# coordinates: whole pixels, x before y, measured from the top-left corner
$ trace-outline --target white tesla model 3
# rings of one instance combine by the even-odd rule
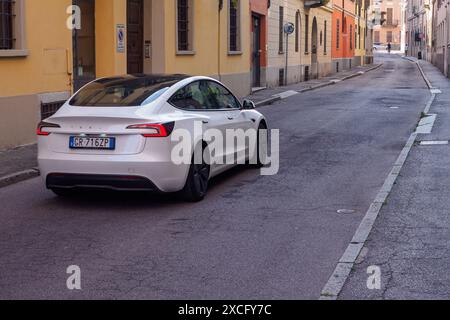
[[[250,101],[240,102],[231,91],[218,81],[207,77],[193,77],[182,75],[127,75],[125,76],[98,79],[86,85],[64,104],[56,114],[40,123],[37,129],[39,151],[38,158],[41,175],[47,187],[59,195],[69,195],[73,190],[82,188],[171,192],[181,191],[188,201],[201,201],[206,194],[210,178],[236,165],[219,161],[204,161],[178,164],[173,161],[172,151],[177,142],[170,138],[178,128],[192,133],[191,150],[208,150],[208,143],[195,133],[195,123],[202,123],[202,132],[212,129],[225,133],[228,129],[253,129],[259,132],[266,131],[267,125],[264,116],[255,110],[255,105]],[[240,154],[239,145],[233,145],[232,151],[225,145],[222,154],[209,154],[209,158],[217,158]],[[257,165],[261,165],[261,150],[255,150]],[[249,144],[245,144],[248,152]],[[256,149],[260,148],[257,142]]]

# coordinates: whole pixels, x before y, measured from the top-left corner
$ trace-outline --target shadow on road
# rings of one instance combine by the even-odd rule
[[[151,205],[152,208],[155,209],[167,206],[186,204],[180,193],[167,193],[145,192],[101,190],[95,189],[89,189],[85,190],[76,190],[73,195],[66,197],[60,197],[56,196],[49,201],[59,204],[75,205],[84,207],[89,206],[97,206],[117,208],[118,206],[139,208]],[[234,179],[245,173],[250,172],[253,178],[254,173],[260,173],[257,169],[250,168],[247,166],[241,165],[233,168],[217,176],[210,180],[208,194],[205,199],[214,198],[214,193],[221,192],[222,189],[227,189]],[[192,205],[196,205],[194,202]]]

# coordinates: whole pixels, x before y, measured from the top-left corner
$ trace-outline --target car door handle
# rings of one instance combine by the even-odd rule
[[[228,117],[227,116],[228,120],[234,120],[236,118],[232,117]]]
[[[204,124],[208,124],[210,122],[206,120],[203,120],[202,123]]]

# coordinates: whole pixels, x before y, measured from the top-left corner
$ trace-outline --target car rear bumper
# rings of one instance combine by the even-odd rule
[[[57,173],[52,173],[47,175],[46,180],[46,185],[48,189],[62,189],[85,188],[106,189],[118,191],[151,191],[155,192],[160,191],[155,185],[155,184],[145,177],[133,176],[109,175],[79,174]]]
[[[88,157],[81,155],[69,155],[53,153],[47,157],[41,154],[38,159],[42,178],[43,178],[48,188],[76,188],[74,187],[103,188],[117,190],[145,190],[167,192],[176,192],[181,190],[184,186],[188,175],[189,165],[177,165],[169,160],[147,158],[141,155],[127,156],[109,156]]]

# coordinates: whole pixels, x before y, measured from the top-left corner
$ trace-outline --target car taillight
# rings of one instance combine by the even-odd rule
[[[36,133],[39,136],[46,136],[50,135],[50,132],[49,132],[44,129],[49,128],[60,128],[60,126],[56,124],[50,123],[48,123],[43,121],[39,123],[37,128]]]
[[[175,124],[175,122],[169,122],[171,123],[157,124],[141,124],[131,125],[126,128],[129,129],[133,129],[147,131],[141,134],[143,136],[147,138],[154,137],[166,137],[170,136],[174,128]]]

